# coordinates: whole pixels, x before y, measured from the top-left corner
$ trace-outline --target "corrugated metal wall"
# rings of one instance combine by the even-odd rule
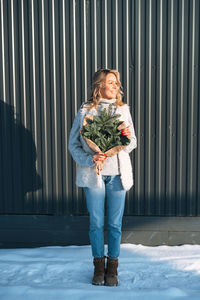
[[[92,75],[100,67],[116,68],[120,71],[126,102],[130,103],[138,141],[138,147],[131,155],[134,169],[135,187],[127,194],[126,215],[183,215],[193,216],[200,215],[200,141],[199,137],[200,121],[199,85],[200,81],[200,0],[146,0],[76,0],[0,0],[0,165],[0,213],[18,214],[60,214],[75,215],[87,213],[82,190],[75,187],[75,166],[67,150],[68,136],[74,117],[80,105],[89,95]]]

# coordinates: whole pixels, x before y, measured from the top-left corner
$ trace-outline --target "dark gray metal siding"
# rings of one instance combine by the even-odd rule
[[[116,68],[120,71],[126,102],[130,104],[138,141],[138,147],[131,155],[134,170],[135,186],[127,195],[125,215],[190,216],[200,215],[200,141],[199,137],[200,121],[199,87],[200,79],[199,71],[200,61],[200,1],[196,0],[168,1],[156,0],[92,0],[47,1],[43,0],[0,0],[0,7],[0,121],[1,125],[0,132],[0,214],[60,214],[75,215],[87,213],[82,190],[75,186],[75,166],[67,149],[68,135],[75,115],[80,105],[88,97],[93,73],[100,67]]]

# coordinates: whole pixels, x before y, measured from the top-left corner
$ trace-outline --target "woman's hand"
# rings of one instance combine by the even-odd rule
[[[104,161],[107,157],[105,153],[101,152],[98,152],[94,154],[93,157],[93,161],[96,163],[102,161]]]
[[[130,136],[130,131],[129,127],[131,126],[129,126],[125,127],[125,128],[121,130],[122,134],[122,135],[126,135],[128,139],[129,138],[130,140],[131,134]]]

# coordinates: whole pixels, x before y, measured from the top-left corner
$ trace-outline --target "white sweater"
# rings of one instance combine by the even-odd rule
[[[76,185],[80,187],[91,187],[95,188],[102,187],[102,183],[101,176],[96,174],[96,169],[95,164],[92,159],[94,153],[89,147],[85,141],[80,133],[84,117],[87,114],[94,115],[98,115],[97,109],[93,108],[88,111],[87,107],[83,105],[79,110],[74,120],[71,131],[70,131],[68,148],[71,154],[77,165]],[[131,140],[130,144],[118,153],[119,163],[119,168],[122,185],[125,190],[129,190],[133,185],[133,177],[132,166],[131,161],[129,155],[130,152],[137,147],[137,141],[130,111],[129,107],[126,103],[125,105],[117,107],[115,113],[122,115],[119,119],[125,122],[126,126],[130,125]]]

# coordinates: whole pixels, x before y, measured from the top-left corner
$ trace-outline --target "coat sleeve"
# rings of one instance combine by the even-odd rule
[[[129,126],[130,131],[131,139],[130,137],[131,141],[130,144],[124,148],[124,150],[126,153],[130,153],[133,149],[137,148],[137,139],[135,133],[135,131],[132,119],[130,112],[130,109],[128,105],[127,108],[128,119],[128,123],[127,127],[129,124],[130,128]]]
[[[70,132],[68,145],[68,149],[72,156],[74,160],[79,166],[86,167],[90,167],[94,165],[96,164],[92,161],[93,155],[88,153],[83,150],[80,139],[80,129],[81,131],[80,124],[80,113],[81,109],[80,108],[75,118]]]

